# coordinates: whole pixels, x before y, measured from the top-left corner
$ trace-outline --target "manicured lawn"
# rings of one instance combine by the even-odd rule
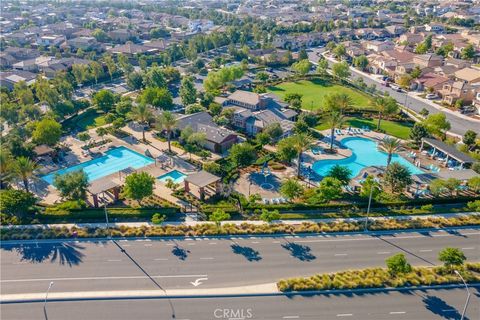
[[[268,91],[277,95],[278,95],[282,100],[287,93],[298,93],[303,95],[302,102],[302,108],[306,110],[315,110],[320,109],[323,105],[325,100],[325,96],[335,93],[346,93],[351,97],[353,105],[359,109],[371,109],[370,104],[370,98],[365,94],[359,91],[340,85],[331,83],[328,81],[321,79],[314,79],[312,80],[303,80],[295,82],[285,82],[278,85],[269,87]]]
[[[79,131],[83,131],[89,129],[101,126],[106,124],[104,114],[94,109],[90,109],[77,116],[70,119],[64,123],[65,126],[78,129]]]
[[[396,122],[385,120],[381,120],[381,130],[384,130],[386,134],[405,140],[409,139],[409,135],[412,125],[411,123],[405,122]],[[371,119],[357,118],[347,117],[343,128],[347,128],[350,126],[358,128],[362,128],[368,126],[370,129],[375,130],[377,126],[377,119]],[[320,118],[319,125],[315,128],[318,130],[322,130],[329,129],[328,125],[326,125]]]

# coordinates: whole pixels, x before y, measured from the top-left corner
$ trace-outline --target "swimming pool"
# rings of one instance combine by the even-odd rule
[[[171,180],[175,183],[178,183],[176,184],[183,182],[186,176],[186,175],[181,172],[177,170],[173,170],[169,172],[168,172],[165,174],[158,177],[159,181],[164,182],[164,183],[168,181],[166,180]]]
[[[369,139],[357,137],[350,137],[342,140],[342,145],[348,148],[352,151],[352,156],[347,158],[335,160],[319,160],[313,164],[312,169],[321,176],[325,176],[332,167],[336,165],[347,166],[351,171],[353,177],[357,176],[363,168],[374,166],[386,166],[388,155],[385,153],[378,150],[376,142]],[[402,157],[395,153],[392,157],[392,162],[398,162],[408,168],[412,174],[419,174],[423,173],[420,169],[412,164]]]
[[[87,175],[89,182],[103,177],[130,167],[137,169],[148,165],[155,162],[154,160],[139,153],[122,146],[106,151],[104,156],[90,160],[74,166],[58,170],[42,177],[42,179],[52,185],[55,174],[59,174],[61,175],[72,171],[83,170]]]

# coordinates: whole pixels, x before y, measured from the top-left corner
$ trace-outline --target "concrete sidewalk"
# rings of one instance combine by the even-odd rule
[[[70,228],[74,227],[79,228],[106,228],[106,223],[80,223],[78,224],[48,224],[26,225],[21,225],[3,226],[0,228],[13,229],[53,228],[60,228],[65,227]],[[395,216],[369,217],[368,220],[379,220],[390,219],[403,220],[415,218],[425,219],[435,217],[451,218],[452,217],[459,217],[471,215],[479,215],[480,212],[464,212],[462,213],[427,214],[419,215],[401,215]],[[292,220],[277,220],[272,223],[280,223],[288,225],[298,225],[307,222],[319,223],[320,222],[361,222],[365,221],[365,217],[357,217],[353,218],[336,218],[314,219]],[[154,226],[159,226],[149,222],[120,222],[118,223],[109,223],[107,227],[117,227],[126,226],[131,227]],[[269,224],[267,222],[256,220],[232,220],[220,222],[222,225],[229,224],[240,225],[245,224],[260,225]],[[161,225],[180,225],[193,226],[207,224],[214,224],[214,222],[208,221],[193,221],[183,222],[179,221],[177,222],[165,222]]]

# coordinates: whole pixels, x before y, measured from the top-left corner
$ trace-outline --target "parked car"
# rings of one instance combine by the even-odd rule
[[[460,110],[461,113],[463,114],[467,114],[474,113],[476,111],[476,107],[472,105],[468,106],[463,106]]]
[[[401,92],[402,91],[401,87],[396,84],[392,83],[391,85],[390,83],[390,87],[394,90],[398,92]]]
[[[435,93],[431,93],[426,95],[426,99],[432,100],[438,98],[438,95]]]

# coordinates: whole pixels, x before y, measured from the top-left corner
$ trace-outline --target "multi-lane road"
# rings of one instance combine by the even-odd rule
[[[355,295],[339,295],[248,297],[205,299],[178,299],[84,301],[68,302],[49,302],[45,310],[42,303],[16,304],[1,305],[2,318],[13,320],[38,319],[60,320],[107,319],[140,319],[144,320],[171,319],[209,320],[220,319],[240,320],[253,319],[311,319],[320,320],[324,319],[399,320],[460,319],[465,301],[465,291],[461,289],[437,290],[398,292],[389,292]],[[480,303],[477,289],[472,289],[472,299],[466,314],[467,319],[478,319],[480,314]]]
[[[408,108],[418,113],[424,108],[428,110],[431,114],[440,113],[439,109],[415,97],[409,95],[408,98],[406,93],[402,92],[398,92],[388,87],[383,86],[376,80],[352,68],[352,79],[357,78],[362,78],[365,84],[369,85],[375,84],[377,89],[384,92],[388,92],[390,96],[394,97],[398,103],[404,105]],[[451,132],[455,134],[462,135],[468,130],[472,130],[480,134],[480,123],[478,119],[470,119],[448,112],[444,112],[451,125]],[[309,60],[316,63],[324,50],[323,47],[319,49],[314,49],[308,53],[309,55]]]
[[[220,288],[272,283],[286,277],[304,276],[318,273],[373,266],[383,266],[386,258],[402,251],[413,265],[429,265],[438,264],[437,255],[442,248],[449,246],[461,247],[470,261],[480,261],[480,230],[466,229],[454,232],[406,233],[379,236],[365,235],[354,235],[290,237],[257,237],[205,238],[190,240],[119,240],[117,245],[109,241],[81,241],[77,242],[45,241],[22,243],[3,243],[1,247],[1,294],[35,293],[44,292],[50,281],[55,281],[54,292],[62,292],[117,290],[141,290],[158,289],[157,284],[166,289]],[[191,282],[204,277],[199,287],[194,287]]]

